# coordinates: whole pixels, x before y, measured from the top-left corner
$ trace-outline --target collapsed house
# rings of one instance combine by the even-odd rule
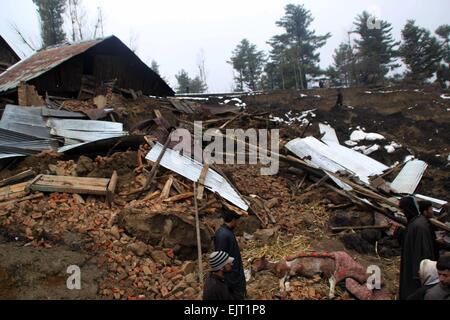
[[[17,54],[6,41],[1,35],[0,38],[0,74],[4,72],[6,70],[11,66],[15,64],[21,60],[20,58]]]
[[[34,88],[40,96],[55,96],[84,99],[96,96],[95,90],[102,84],[112,82],[115,86],[136,92],[140,92],[145,95],[164,96],[173,96],[174,92],[159,75],[152,70],[143,62],[122,42],[115,35],[105,38],[47,48],[37,52],[33,55],[10,68],[0,76],[0,96],[8,101],[26,105],[19,102],[23,93],[18,90],[20,83],[35,87]]]
[[[223,130],[233,126],[268,128],[280,119],[272,117],[271,110],[250,109],[237,96],[211,97],[171,97],[174,93],[164,82],[145,66],[115,37],[45,50],[11,68],[0,77],[0,94],[5,104],[0,124],[0,158],[3,158],[0,185],[0,238],[14,239],[14,254],[20,257],[23,250],[50,248],[41,255],[51,254],[53,248],[86,252],[97,258],[93,270],[106,270],[103,274],[95,276],[99,285],[86,297],[124,299],[197,299],[202,294],[196,262],[199,247],[203,254],[211,250],[213,230],[221,223],[220,214],[224,207],[244,216],[240,238],[246,246],[242,253],[247,267],[249,260],[267,254],[272,258],[301,251],[311,252],[311,242],[330,229],[333,234],[354,234],[355,230],[386,231],[386,220],[403,226],[405,222],[396,201],[402,195],[413,194],[417,199],[431,199],[439,219],[445,213],[447,202],[417,194],[416,189],[427,167],[425,161],[413,160],[391,167],[368,156],[374,148],[369,148],[361,153],[340,143],[333,127],[319,123],[321,135],[304,135],[316,116],[313,108],[296,117],[287,111],[289,129],[300,123],[303,128],[282,141],[286,152],[279,155],[285,170],[274,176],[256,176],[251,165],[225,167],[199,162],[174,150],[168,138],[175,128],[183,128],[193,135],[194,121],[202,120],[203,129],[214,127]],[[363,211],[375,217],[369,221],[341,224],[337,227],[328,222],[328,211],[332,211],[330,221],[337,217],[341,208],[348,212]],[[449,225],[434,219],[435,226],[448,233]],[[297,297],[321,298],[319,294],[310,291]],[[317,192],[317,208],[307,196]],[[280,244],[280,230],[286,234],[287,244]],[[9,286],[26,283],[11,277]],[[309,282],[300,282],[297,293],[309,286]],[[260,288],[255,296],[269,293],[268,288]],[[45,295],[28,297],[46,298],[54,292],[48,288]],[[10,248],[0,243],[0,254]],[[289,174],[295,185],[289,186],[286,178]],[[56,274],[65,268],[57,265]],[[325,210],[322,201],[329,201]]]

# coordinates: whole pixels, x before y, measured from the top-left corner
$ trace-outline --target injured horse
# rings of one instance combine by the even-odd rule
[[[289,285],[288,280],[294,276],[301,276],[310,278],[319,275],[328,279],[330,285],[329,298],[331,299],[335,297],[335,285],[346,279],[346,289],[360,300],[384,300],[389,299],[387,294],[379,290],[369,290],[366,284],[369,277],[367,270],[354,260],[350,255],[343,251],[328,253],[308,253],[310,254],[301,253],[291,256],[286,257],[286,259],[276,263],[269,262],[265,257],[259,258],[253,260],[251,270],[253,275],[257,272],[264,270],[269,270],[280,278],[280,289],[286,292]]]

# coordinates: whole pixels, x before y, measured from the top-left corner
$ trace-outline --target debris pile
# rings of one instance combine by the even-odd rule
[[[207,254],[213,250],[213,234],[222,222],[221,213],[225,208],[242,216],[236,230],[246,270],[249,298],[254,299],[328,299],[330,289],[326,278],[297,276],[282,291],[278,278],[269,272],[251,273],[253,259],[265,257],[269,263],[283,260],[287,257],[316,252],[342,252],[360,266],[379,265],[383,272],[383,289],[392,299],[396,296],[400,245],[390,229],[405,226],[405,218],[398,208],[398,201],[404,194],[431,201],[435,210],[434,226],[443,249],[449,249],[448,194],[449,120],[447,95],[401,88],[372,91],[356,88],[345,93],[352,106],[338,110],[330,109],[334,102],[334,91],[284,92],[197,97],[174,97],[171,89],[133,55],[138,69],[130,69],[133,79],[119,69],[103,78],[84,74],[69,75],[63,85],[53,85],[44,81],[58,65],[63,71],[74,57],[85,59],[86,50],[109,45],[122,46],[114,37],[41,52],[0,75],[0,101],[3,111],[0,123],[0,297],[13,298],[166,299],[201,299],[202,292],[197,250],[203,253],[203,270],[207,270]],[[171,139],[175,129],[181,129],[192,138],[198,129],[224,133],[226,129],[280,129],[279,171],[275,175],[261,176],[262,164],[208,164],[176,149],[178,142]],[[66,265],[80,265],[90,284],[78,294],[65,293]],[[336,286],[335,299],[354,299],[358,283],[343,281]],[[397,97],[398,107],[384,105],[386,94]],[[185,144],[204,151],[208,145],[201,140]],[[255,147],[251,142],[244,141],[245,152]],[[417,108],[426,104],[430,109],[430,115]],[[37,277],[42,285],[33,288],[33,277]],[[45,268],[45,259],[56,263]],[[417,104],[411,110],[410,95]],[[228,156],[226,149],[214,151]],[[93,68],[102,71],[101,63]]]

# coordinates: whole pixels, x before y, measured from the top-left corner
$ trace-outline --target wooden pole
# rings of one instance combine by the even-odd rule
[[[195,211],[196,227],[197,239],[198,259],[199,277],[200,283],[203,287],[203,271],[202,258],[201,241],[200,230],[199,215],[197,197],[196,198],[197,191],[196,182],[193,183],[194,189],[194,205]]]

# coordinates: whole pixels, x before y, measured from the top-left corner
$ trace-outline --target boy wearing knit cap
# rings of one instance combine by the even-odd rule
[[[211,272],[209,274],[205,282],[204,287],[203,296],[203,300],[234,300],[233,296],[230,291],[229,288],[225,282],[225,273],[232,271],[232,266],[234,258],[229,256],[229,254],[223,251],[218,251],[212,253],[209,257],[209,264]]]

